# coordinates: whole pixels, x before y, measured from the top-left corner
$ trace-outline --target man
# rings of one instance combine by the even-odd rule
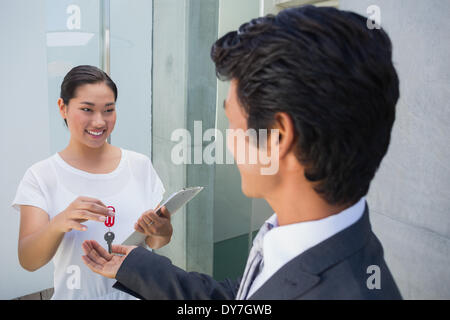
[[[232,81],[225,106],[230,129],[268,129],[277,131],[275,147],[267,144],[268,153],[277,152],[278,171],[269,175],[261,174],[262,163],[238,165],[242,180],[242,190],[248,197],[265,198],[276,213],[263,225],[254,241],[243,277],[237,281],[218,282],[206,275],[186,272],[172,265],[169,259],[140,248],[113,246],[114,251],[125,256],[111,256],[94,241],[84,242],[84,261],[93,271],[118,280],[114,287],[144,299],[400,299],[401,295],[384,260],[382,246],[371,230],[368,208],[364,197],[389,145],[399,91],[398,77],[392,63],[392,48],[388,35],[381,29],[368,30],[365,17],[336,9],[305,6],[282,11],[276,16],[266,16],[245,24],[237,31],[228,33],[214,44],[211,55],[219,78]],[[239,150],[231,148],[235,158]]]

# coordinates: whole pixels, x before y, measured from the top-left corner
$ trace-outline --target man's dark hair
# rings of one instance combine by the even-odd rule
[[[105,72],[98,68],[94,66],[86,65],[80,65],[70,70],[65,77],[61,85],[60,98],[63,100],[64,104],[68,105],[70,100],[75,97],[76,91],[80,86],[87,84],[93,84],[103,82],[113,91],[115,98],[116,102],[118,94],[117,86]],[[66,125],[67,127],[67,122],[68,121],[64,120]]]
[[[367,18],[354,13],[327,7],[305,6],[283,10],[277,16],[269,15],[242,25],[238,31],[230,32],[218,40],[212,47],[211,56],[215,64],[218,77],[223,80],[236,79],[238,84],[237,92],[238,98],[247,115],[248,128],[259,129],[271,129],[277,112],[286,112],[291,117],[295,127],[297,159],[305,168],[305,177],[314,184],[315,191],[330,204],[353,204],[368,192],[370,184],[389,146],[392,126],[395,119],[395,108],[399,95],[399,82],[392,60],[392,46],[388,35],[381,29],[367,29]]]

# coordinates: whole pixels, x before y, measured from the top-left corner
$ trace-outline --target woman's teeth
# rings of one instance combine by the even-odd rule
[[[87,132],[92,135],[97,136],[98,136],[102,135],[104,131],[97,132],[91,131],[88,130]]]

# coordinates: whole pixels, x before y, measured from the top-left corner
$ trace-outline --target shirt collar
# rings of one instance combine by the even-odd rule
[[[297,256],[348,227],[360,219],[364,212],[365,204],[365,197],[363,197],[357,203],[337,214],[335,214],[320,220],[302,222],[283,226],[279,226],[276,212],[265,222],[269,230],[263,238],[263,251],[264,267],[262,271],[267,276],[271,276],[285,264]]]

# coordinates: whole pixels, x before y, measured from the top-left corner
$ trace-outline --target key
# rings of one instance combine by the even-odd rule
[[[109,231],[105,234],[104,238],[108,245],[108,251],[111,255],[112,251],[112,243],[115,237],[114,233],[110,231]]]

